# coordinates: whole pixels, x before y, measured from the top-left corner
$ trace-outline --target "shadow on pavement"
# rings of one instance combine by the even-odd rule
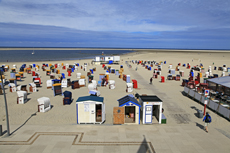
[[[35,114],[31,114],[31,116],[19,127],[10,134],[11,135],[17,131],[27,123],[32,117],[36,115],[37,112],[33,113]]]
[[[204,130],[204,126],[196,122],[196,126],[203,130]]]

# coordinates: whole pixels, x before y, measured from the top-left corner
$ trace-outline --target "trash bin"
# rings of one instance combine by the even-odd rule
[[[198,118],[203,118],[203,111],[202,110],[198,110],[197,114],[198,112]]]

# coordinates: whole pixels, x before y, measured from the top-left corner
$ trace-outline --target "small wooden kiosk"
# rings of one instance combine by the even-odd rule
[[[117,100],[119,103],[119,107],[114,107],[113,122],[113,124],[130,124],[128,123],[140,124],[140,110],[141,106],[135,98],[131,95],[126,95],[128,96],[122,97],[123,98]]]
[[[149,96],[140,96],[139,99],[140,104],[141,102],[142,108],[142,112],[143,112],[142,116],[143,124],[148,124],[157,123],[161,124],[162,114],[162,100],[156,96],[155,95],[151,95]]]
[[[79,97],[76,102],[76,110],[77,120],[77,124],[88,123],[97,124],[101,124],[105,122],[105,108],[104,99],[103,97],[91,96],[86,96],[82,97]]]

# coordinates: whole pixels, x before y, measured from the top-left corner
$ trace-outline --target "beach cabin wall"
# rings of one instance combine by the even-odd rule
[[[100,56],[96,56],[95,58],[95,62],[100,62]]]
[[[142,120],[143,124],[150,124],[155,123],[157,122],[153,121],[153,116],[155,116],[156,120],[157,118],[159,124],[161,124],[162,112],[162,101],[156,96],[140,96],[139,101],[142,105]]]
[[[113,57],[111,56],[105,56],[105,60],[106,62],[111,61],[113,61]]]
[[[90,96],[86,96],[84,97],[79,97],[77,101],[76,102],[76,108],[77,124],[85,124],[89,123],[94,124],[103,124],[101,123],[105,122],[105,105],[103,102],[104,98],[102,97]]]
[[[119,62],[120,60],[120,56],[114,56],[113,59],[114,62]]]

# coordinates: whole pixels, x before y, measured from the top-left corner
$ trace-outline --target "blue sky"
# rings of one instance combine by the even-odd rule
[[[195,49],[230,49],[230,0],[54,0],[50,1],[46,0],[0,0],[0,47],[8,46],[15,47],[101,47],[124,48],[172,48]]]

